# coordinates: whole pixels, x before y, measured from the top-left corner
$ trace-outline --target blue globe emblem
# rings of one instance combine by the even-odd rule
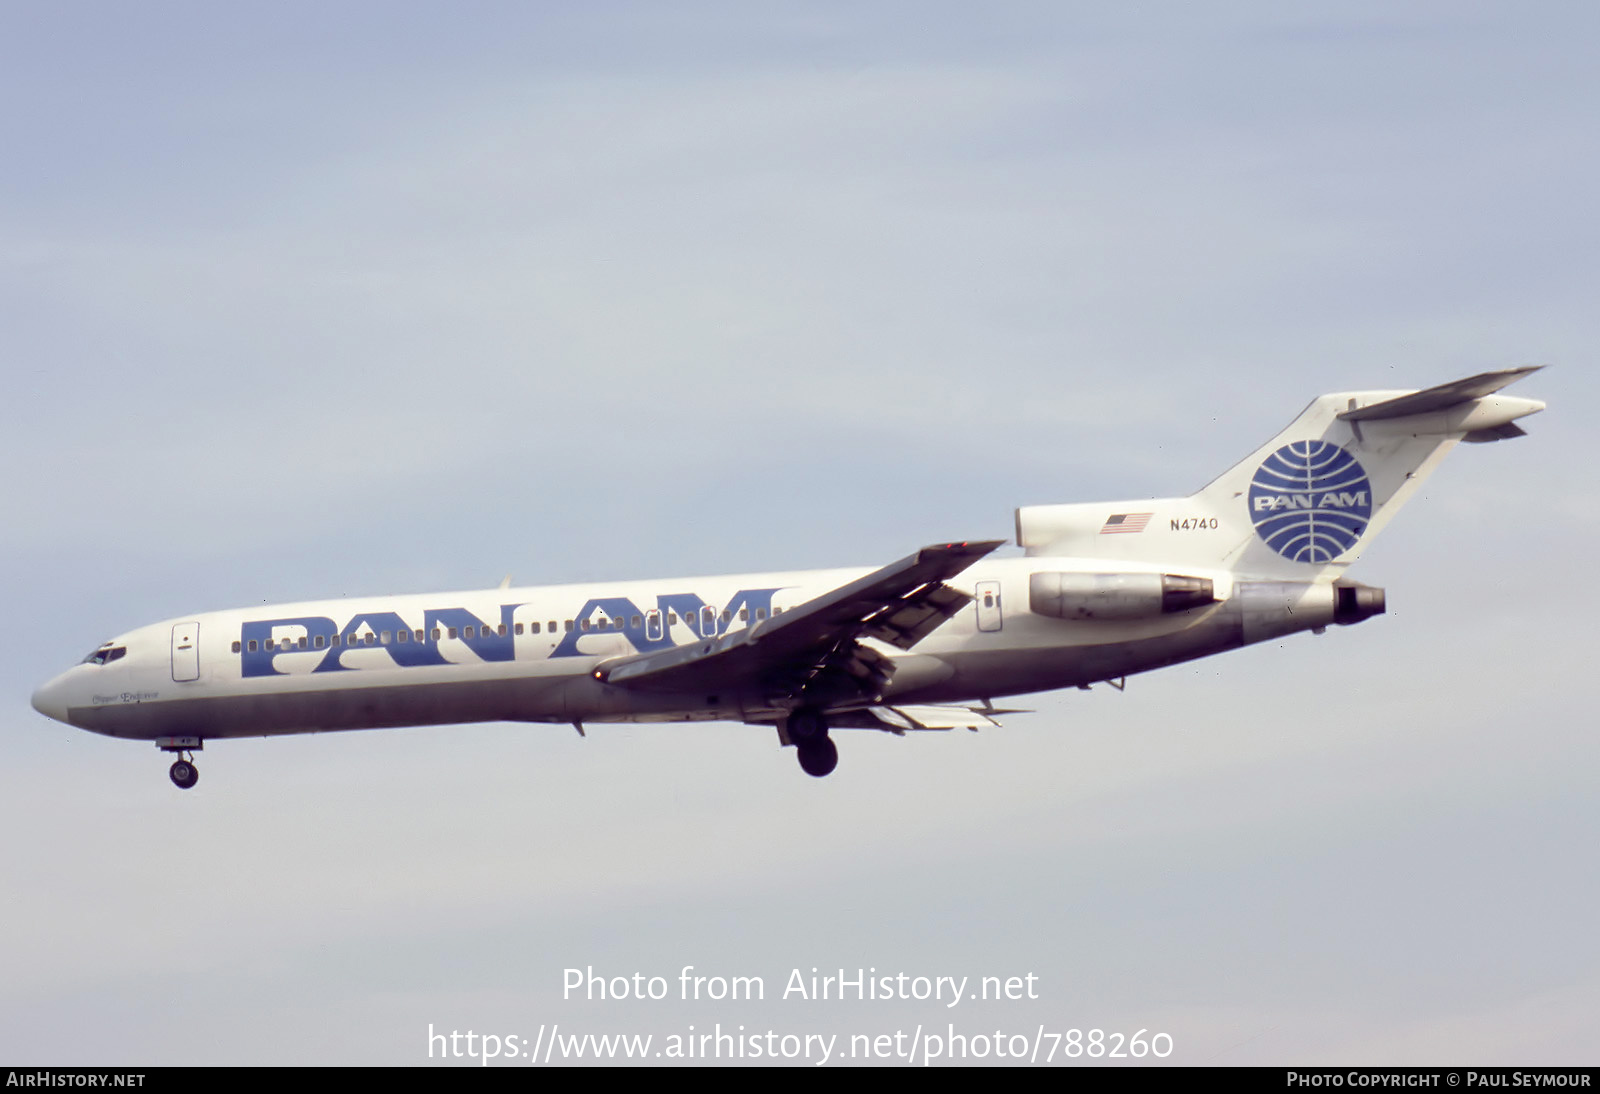
[[[1248,495],[1249,515],[1258,534],[1273,551],[1293,561],[1316,564],[1329,562],[1355,545],[1367,527],[1372,509],[1372,490],[1364,468],[1347,450],[1325,441],[1310,440],[1284,445],[1267,458],[1254,475]]]

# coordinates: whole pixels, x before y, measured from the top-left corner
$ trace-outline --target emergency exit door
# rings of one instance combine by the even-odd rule
[[[997,581],[983,581],[976,584],[975,589],[977,610],[978,630],[985,632],[997,632],[1002,629],[1003,619],[1001,600],[1001,583]]]

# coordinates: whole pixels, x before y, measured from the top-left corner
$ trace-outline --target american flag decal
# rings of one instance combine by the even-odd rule
[[[1110,516],[1100,530],[1100,534],[1139,533],[1143,531],[1153,514],[1154,513],[1117,514]]]

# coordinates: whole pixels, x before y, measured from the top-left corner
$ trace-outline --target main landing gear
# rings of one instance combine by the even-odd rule
[[[822,712],[812,708],[800,708],[789,714],[786,725],[787,735],[796,747],[800,767],[808,774],[816,778],[826,776],[836,768],[838,761],[837,748],[828,733],[828,723]]]
[[[193,761],[192,751],[197,751],[203,749],[203,741],[196,737],[165,737],[157,739],[156,744],[163,751],[177,754],[178,758],[169,769],[169,776],[174,784],[181,789],[189,789],[195,786],[198,781],[198,771]]]

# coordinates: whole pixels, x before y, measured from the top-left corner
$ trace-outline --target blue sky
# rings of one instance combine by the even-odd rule
[[[691,1023],[875,1033],[951,1017],[916,1006],[581,1004],[559,997],[565,967],[672,975],[683,965],[781,982],[794,966],[1040,977],[1042,999],[984,1013],[987,1025],[1166,1029],[1181,1063],[1590,1062],[1599,1003],[1589,687],[1596,492],[1584,438],[1597,296],[1594,10],[1586,5],[1147,6],[963,5],[278,5],[251,11],[176,4],[9,8],[0,17],[0,456],[0,553],[22,625],[7,650],[0,867],[0,1057],[29,1063],[424,1062],[427,1025],[531,1036],[539,1024],[667,1034]],[[26,705],[29,691],[114,632],[184,612],[334,595],[804,567],[883,564],[936,539],[1008,535],[1014,505],[1183,493],[1234,463],[1324,390],[1419,386],[1526,362],[1555,365],[1514,391],[1551,402],[1524,440],[1458,451],[1352,573],[1390,590],[1385,618],[1137,678],[1127,691],[1047,696],[995,733],[847,739],[836,776],[806,781],[762,730],[486,726],[223,743],[203,753],[201,787],[177,794],[155,750],[49,724]]]

